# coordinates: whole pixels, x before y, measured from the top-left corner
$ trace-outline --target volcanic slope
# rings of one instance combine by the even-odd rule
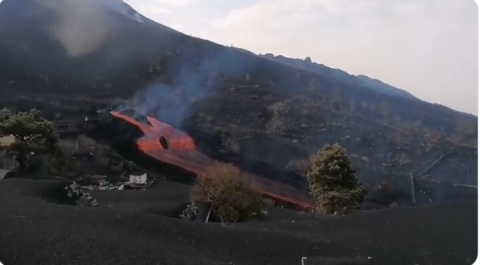
[[[222,264],[246,265],[265,264],[285,265],[299,264],[302,256],[312,258],[304,264],[421,264],[471,264],[476,256],[476,204],[453,205],[390,209],[338,217],[318,219],[306,214],[302,215],[273,207],[267,219],[261,222],[252,222],[227,225],[189,222],[176,218],[182,208],[188,201],[188,186],[182,184],[160,181],[151,190],[114,192],[93,191],[92,195],[98,199],[99,208],[86,208],[69,205],[58,192],[65,182],[50,180],[7,179],[0,182],[0,229],[0,260],[5,264]]]
[[[403,179],[411,173],[420,178],[473,185],[477,185],[477,117],[457,112],[439,105],[382,94],[367,88],[341,83],[326,77],[277,63],[238,49],[226,47],[204,40],[188,36],[152,21],[138,14],[128,6],[113,9],[102,1],[4,0],[0,5],[0,87],[3,96],[0,105],[18,109],[41,108],[51,117],[56,111],[64,114],[81,112],[90,107],[103,107],[118,100],[130,100],[130,104],[170,124],[193,134],[200,143],[205,135],[212,135],[221,139],[218,152],[235,153],[250,159],[270,164],[281,170],[301,171],[307,158],[325,143],[339,142],[346,147],[362,182],[376,182],[383,174]]]
[[[202,137],[203,148],[193,148],[191,139],[180,132],[170,129],[165,124],[159,126],[159,121],[152,118],[143,116],[130,110],[126,110],[119,113],[113,112],[109,115],[98,125],[93,127],[88,133],[91,138],[111,143],[125,158],[135,161],[142,167],[151,169],[171,180],[184,183],[192,183],[195,176],[213,162],[208,156],[216,158],[220,160],[225,159],[226,153],[211,154],[205,147],[214,148],[218,143],[206,136]],[[227,159],[240,167],[249,167],[250,180],[254,179],[267,192],[266,196],[275,198],[279,204],[288,207],[308,209],[312,201],[305,178],[294,172],[284,173],[267,164],[240,157],[229,155]],[[412,205],[412,184],[410,178],[384,175],[376,181],[382,185],[377,185],[371,188],[364,203],[364,209],[368,209],[392,205]],[[476,201],[478,192],[476,188],[442,182],[436,182],[420,179],[415,179],[414,184],[416,204],[427,204],[443,202],[468,201]],[[135,119],[129,118],[133,116],[138,115]],[[162,145],[162,137],[165,141]]]
[[[375,90],[381,93],[393,95],[399,97],[415,100],[419,100],[409,93],[400,89],[384,83],[378,80],[371,79],[365,76],[359,75],[360,76],[351,75],[343,71],[337,69],[333,69],[327,66],[313,62],[309,56],[303,60],[299,59],[289,58],[279,55],[275,56],[272,54],[260,54],[261,57],[266,58],[270,60],[289,65],[298,68],[304,69],[316,74],[320,75],[327,76],[338,81],[352,84],[357,86],[361,86]]]

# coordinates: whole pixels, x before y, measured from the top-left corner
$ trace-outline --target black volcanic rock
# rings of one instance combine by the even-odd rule
[[[304,160],[325,143],[339,142],[346,148],[362,182],[373,183],[386,176],[407,181],[410,173],[426,179],[477,185],[477,117],[411,98],[382,92],[359,84],[361,77],[351,82],[341,82],[335,76],[344,75],[338,70],[326,69],[324,74],[312,73],[311,69],[280,63],[261,57],[237,48],[227,47],[186,35],[149,20],[121,2],[60,0],[4,0],[0,5],[0,88],[2,95],[0,106],[18,109],[39,108],[50,115],[55,112],[79,114],[93,107],[103,107],[119,100],[130,100],[130,105],[192,134],[197,142],[202,143],[203,137],[214,137],[222,143],[215,147],[215,153],[235,153],[253,160],[269,164],[280,170],[302,170],[295,167],[294,162]],[[299,60],[302,65],[309,62]]]

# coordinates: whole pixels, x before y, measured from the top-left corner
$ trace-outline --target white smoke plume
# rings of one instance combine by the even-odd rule
[[[53,37],[59,41],[70,55],[76,57],[80,57],[92,53],[98,49],[106,40],[110,31],[110,27],[106,10],[99,5],[99,1],[89,0],[73,0],[65,1],[43,0],[38,0],[38,2],[53,10],[58,13],[58,20],[48,30]]]

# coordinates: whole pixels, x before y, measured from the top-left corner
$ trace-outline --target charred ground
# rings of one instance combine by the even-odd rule
[[[51,119],[58,114],[69,117],[81,117],[86,111],[129,100],[129,104],[190,133],[204,152],[219,158],[231,156],[246,157],[246,168],[249,160],[262,161],[279,170],[302,171],[308,157],[325,143],[340,142],[350,154],[361,180],[368,183],[384,182],[393,183],[404,203],[409,203],[409,173],[418,176],[416,194],[418,203],[441,202],[461,198],[476,199],[476,190],[422,180],[426,179],[477,185],[477,118],[438,105],[378,93],[368,88],[339,82],[327,77],[273,62],[247,52],[188,36],[146,19],[141,23],[88,1],[59,0],[4,0],[0,5],[0,106],[20,110],[39,108]],[[476,206],[475,202],[415,207],[402,207],[323,219],[278,208],[269,209],[270,214],[264,222],[249,222],[223,227],[219,224],[206,224],[182,221],[176,217],[188,202],[189,185],[161,180],[149,191],[93,192],[100,205],[98,209],[63,205],[53,192],[66,183],[51,180],[8,179],[0,182],[0,260],[6,264],[71,264],[299,264],[301,255],[327,261],[320,264],[472,264],[476,255]],[[120,152],[136,155],[126,148],[139,133],[123,125],[104,123],[103,130],[86,132],[97,140],[108,139]],[[179,177],[180,173],[172,170],[165,174]]]
[[[160,181],[148,191],[92,192],[99,202],[99,208],[86,208],[67,205],[52,195],[52,191],[63,186],[65,182],[50,180],[7,179],[2,181],[0,188],[0,226],[3,230],[0,234],[0,260],[5,264],[217,264],[277,264],[281,265],[300,264],[301,256],[310,257],[305,265],[363,264],[368,265],[399,264],[472,264],[476,256],[476,203],[390,209],[367,212],[344,217],[319,218],[278,208],[269,208],[269,216],[262,222],[241,223],[223,226],[219,223],[208,224],[179,220],[178,214],[188,202],[189,185]]]
[[[36,106],[52,117],[55,113],[76,114],[92,107],[101,107],[124,100],[130,100],[130,104],[191,133],[200,144],[206,134],[219,138],[221,143],[215,152],[234,153],[273,165],[280,170],[302,171],[306,158],[326,143],[339,142],[347,149],[363,182],[375,182],[384,176],[405,177],[411,173],[422,178],[477,185],[477,117],[460,113],[442,106],[376,92],[367,87],[341,83],[328,77],[280,64],[243,51],[185,35],[149,20],[140,23],[92,2],[78,6],[67,0],[53,2],[26,0],[17,1],[5,0],[0,5],[0,86],[3,96],[0,105],[23,110]],[[73,42],[67,33],[73,30],[82,41]],[[69,16],[72,9],[83,12],[83,16]],[[90,31],[93,21],[98,31]]]

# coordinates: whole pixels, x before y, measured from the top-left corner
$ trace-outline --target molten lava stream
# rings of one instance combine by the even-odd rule
[[[112,112],[113,116],[128,122],[142,130],[144,136],[137,139],[137,146],[140,151],[157,160],[163,162],[182,168],[199,176],[209,166],[216,162],[196,150],[196,146],[194,140],[185,133],[179,130],[154,118],[147,116],[147,120],[152,126],[141,123],[134,119],[118,112]],[[311,198],[303,192],[297,189],[279,182],[270,180],[261,176],[251,175],[251,179],[259,185],[263,192],[263,195],[280,202],[290,204],[305,210],[310,210],[314,209],[315,205]]]

